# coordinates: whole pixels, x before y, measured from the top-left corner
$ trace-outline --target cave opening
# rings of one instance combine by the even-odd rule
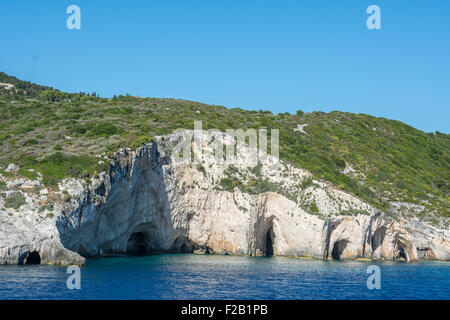
[[[194,251],[194,246],[193,244],[187,237],[183,236],[179,236],[174,242],[172,246],[172,251],[179,253],[193,253]]]
[[[335,241],[331,255],[334,260],[340,260],[341,258],[341,256],[346,247],[348,243],[348,240],[340,240],[336,242]]]
[[[371,240],[372,252],[375,252],[382,244],[384,240],[386,231],[386,227],[380,227],[382,228],[378,228],[373,235]]]
[[[148,250],[146,244],[146,237],[145,233],[141,232],[135,232],[129,237],[127,245],[127,254],[134,255],[144,255],[148,253]]]
[[[265,253],[266,251],[266,256],[273,256],[273,251],[274,253],[273,246],[273,229],[271,228],[270,227],[266,234],[266,248]]]
[[[399,249],[398,256],[397,254],[397,259],[403,259],[407,260],[407,258],[403,247],[400,246]]]
[[[36,251],[32,251],[34,252],[30,252],[27,257],[26,260],[25,264],[29,265],[34,264],[40,264],[41,262],[41,258],[38,252]]]

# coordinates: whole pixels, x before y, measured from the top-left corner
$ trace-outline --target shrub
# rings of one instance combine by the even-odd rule
[[[309,209],[310,213],[317,214],[319,213],[319,210],[316,204],[317,203],[312,203],[309,207]]]
[[[143,136],[140,136],[133,141],[130,145],[130,148],[133,150],[143,146],[153,141],[153,138],[147,135]]]
[[[260,177],[261,175],[262,164],[259,160],[257,164],[257,165],[252,168],[251,171],[256,177]]]
[[[29,139],[25,142],[25,146],[30,146],[39,144],[37,143],[39,142],[35,139]]]
[[[234,180],[229,178],[222,178],[220,181],[220,185],[222,186],[223,190],[228,191],[233,191],[236,185]]]
[[[5,199],[5,207],[7,208],[11,208],[15,210],[19,209],[20,207],[26,203],[26,199],[22,193],[20,192],[16,192]]]
[[[58,152],[43,159],[36,167],[38,171],[42,172],[43,176],[43,180],[42,181],[46,186],[57,185],[57,181],[69,176],[74,177],[85,177],[94,173],[98,166],[98,160],[92,157],[82,156],[69,156],[65,155],[61,152]]]
[[[23,167],[21,167],[20,169],[19,167],[18,173],[23,176],[31,180],[35,180],[38,176],[37,172],[34,170],[31,171]]]
[[[197,165],[197,170],[204,174],[205,176],[206,172],[204,166],[200,164]]]
[[[47,204],[49,205],[44,205],[40,207],[39,206],[38,212],[40,213],[46,210],[51,211],[53,211],[54,207],[53,208],[53,204]]]
[[[68,127],[68,133],[71,134],[84,134],[88,129],[87,127],[82,124],[78,123],[75,123],[77,124],[73,124],[69,129]]]
[[[109,136],[118,133],[118,131],[117,127],[113,124],[109,122],[105,122],[95,125],[91,130],[91,134],[95,136]]]

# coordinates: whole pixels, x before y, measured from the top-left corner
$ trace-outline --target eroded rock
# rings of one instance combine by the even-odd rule
[[[226,176],[227,165],[216,164],[210,156],[205,156],[201,165],[193,163],[179,163],[172,160],[171,151],[183,132],[177,132],[169,136],[157,138],[156,142],[133,151],[127,149],[119,151],[108,172],[103,172],[87,187],[83,181],[68,178],[60,183],[59,189],[73,197],[72,201],[55,204],[55,216],[49,219],[46,209],[39,214],[36,203],[49,191],[43,191],[16,212],[0,209],[0,263],[25,263],[30,260],[36,261],[38,255],[41,263],[70,264],[84,264],[84,257],[117,254],[147,254],[155,252],[187,252],[250,255],[273,255],[327,259],[353,259],[360,258],[393,260],[401,258],[410,261],[421,259],[450,260],[450,236],[448,231],[429,226],[418,220],[398,222],[365,202],[324,182],[314,181],[303,189],[299,187],[301,182],[311,178],[310,172],[281,163],[278,171],[271,166],[262,166],[259,174],[270,183],[279,187],[279,192],[270,191],[257,194],[246,193],[237,188],[231,191],[221,190],[219,181]],[[254,175],[251,167],[236,165],[235,171],[244,175]],[[315,213],[307,208],[313,203],[316,209]],[[202,148],[209,148],[208,142],[202,141]]]

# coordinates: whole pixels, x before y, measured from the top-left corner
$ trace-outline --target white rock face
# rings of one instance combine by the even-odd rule
[[[8,210],[0,209],[0,264],[21,264],[32,263],[55,264],[61,264],[66,265],[73,264],[84,265],[85,259],[78,254],[67,249],[61,244],[55,224],[55,219],[47,219],[37,213],[37,209],[32,199],[27,198],[27,203],[23,205],[17,210],[7,209]],[[31,261],[37,253],[38,261]]]
[[[4,170],[7,172],[15,172],[20,168],[14,164],[9,164],[7,168]]]
[[[40,195],[47,195],[49,191],[43,191],[17,210],[5,209],[0,197],[0,263],[26,263],[34,251],[38,253],[42,263],[83,264],[85,256],[163,252],[196,252],[245,255],[274,255],[326,259],[352,259],[363,258],[392,260],[400,257],[410,261],[421,259],[450,260],[450,233],[427,225],[418,220],[396,222],[386,214],[325,182],[311,181],[309,172],[280,163],[278,171],[263,164],[256,174],[254,168],[238,165],[233,167],[233,173],[246,179],[261,178],[276,189],[254,194],[242,191],[237,187],[232,190],[223,190],[219,181],[229,176],[230,166],[215,163],[211,156],[204,156],[202,164],[174,162],[170,153],[184,131],[179,131],[135,151],[121,150],[107,172],[103,173],[88,186],[74,179],[66,179],[59,184],[59,191],[74,197],[70,202],[55,204],[54,217],[48,218],[47,208],[39,214],[38,204]],[[210,148],[207,142],[202,144],[205,150]]]

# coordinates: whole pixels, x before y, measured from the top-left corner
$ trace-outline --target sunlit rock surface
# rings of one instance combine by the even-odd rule
[[[5,200],[0,197],[0,264],[48,263],[53,264],[84,264],[84,257],[123,254],[148,254],[160,252],[186,252],[245,255],[273,255],[325,259],[355,259],[359,258],[392,260],[400,258],[410,261],[422,259],[450,260],[450,232],[426,224],[417,219],[397,221],[363,201],[322,181],[312,181],[308,184],[301,184],[312,177],[309,172],[280,163],[278,169],[270,156],[255,174],[254,165],[233,165],[233,171],[240,176],[266,179],[275,190],[251,194],[240,189],[224,190],[220,184],[230,166],[216,163],[211,153],[211,137],[205,132],[201,147],[205,152],[202,163],[176,163],[171,153],[184,131],[177,131],[169,136],[157,138],[155,142],[134,151],[121,149],[107,172],[102,173],[88,185],[82,180],[68,179],[61,181],[55,194],[66,195],[66,201],[54,201],[52,212],[38,204],[50,201],[52,195],[46,188],[34,195],[25,190],[40,185],[40,181],[10,181],[1,176],[8,186],[21,188],[15,191],[5,190],[5,196],[20,191],[27,201],[18,209],[4,208]],[[249,156],[251,150],[246,148],[241,156]]]

